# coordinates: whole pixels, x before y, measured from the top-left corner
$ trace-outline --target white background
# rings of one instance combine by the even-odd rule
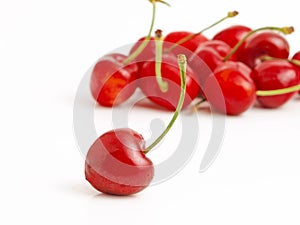
[[[211,130],[211,117],[203,111],[198,112],[200,130],[197,151],[188,165],[175,177],[159,185],[153,186],[134,196],[126,197],[113,197],[96,193],[84,179],[84,160],[79,153],[73,131],[72,118],[73,103],[77,87],[86,70],[102,55],[120,46],[131,43],[147,33],[151,15],[151,4],[145,0],[118,1],[88,0],[83,1],[55,0],[50,1],[38,0],[0,0],[0,91],[1,113],[0,121],[1,143],[0,168],[1,178],[0,205],[1,209],[0,224],[144,224],[235,224],[279,224],[300,225],[300,157],[299,144],[300,116],[299,97],[295,98],[283,107],[275,110],[252,109],[238,117],[228,117],[225,136],[220,154],[214,164],[204,173],[198,173],[199,167]],[[230,1],[218,0],[202,1],[190,0],[180,1],[170,0],[171,8],[158,4],[158,14],[155,28],[161,28],[167,33],[174,30],[197,31],[224,16],[229,11],[238,10],[241,14],[236,18],[227,21],[205,34],[209,37],[222,28],[234,24],[242,24],[255,28],[268,25],[280,26],[295,25],[296,32],[287,38],[291,44],[291,53],[299,50],[300,31],[299,12],[293,0],[260,2],[234,0]],[[129,125],[147,137],[151,120],[158,117],[167,122],[171,115],[167,112],[141,108],[132,111],[129,117]],[[176,147],[173,140],[180,135],[180,121],[158,149],[153,154],[153,162],[159,162]],[[97,132],[102,133],[112,128],[110,117],[110,109],[97,108],[95,112]]]

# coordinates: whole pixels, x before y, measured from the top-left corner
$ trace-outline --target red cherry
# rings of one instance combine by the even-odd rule
[[[85,166],[85,175],[90,184],[97,190],[101,192],[116,195],[127,195],[134,194],[141,191],[149,185],[154,175],[154,169],[151,160],[147,158],[143,152],[145,149],[145,142],[142,136],[136,132],[127,128],[110,131],[100,136],[89,149],[86,159]]]
[[[177,59],[174,55],[168,54],[164,54],[162,59],[161,68],[162,80],[168,83],[168,88],[166,92],[162,92],[158,84],[156,77],[155,67],[156,63],[155,60],[150,61],[144,63],[139,75],[139,86],[144,94],[149,99],[155,103],[167,109],[171,110],[175,109],[179,99],[181,88],[180,71],[177,65]],[[186,84],[186,93],[183,105],[183,108],[187,107],[191,102],[192,100],[196,98],[200,88],[197,76],[193,70],[187,65]]]
[[[297,52],[296,52],[292,58],[292,59],[299,60],[300,62],[300,51],[299,51]]]
[[[237,115],[242,113],[252,106],[256,98],[256,90],[255,85],[253,81],[250,77],[251,70],[243,64],[239,62],[227,62],[216,68],[213,75],[210,75],[206,81],[203,89],[208,101],[211,105],[214,108],[218,111],[230,115]]]
[[[185,38],[189,36],[194,35],[194,33],[185,31],[178,31],[176,32],[172,32],[165,36],[164,41],[164,49],[167,50],[172,47],[171,53],[175,55],[181,54],[185,54],[187,58],[189,58],[193,52],[197,49],[198,45],[207,41],[208,41],[208,39],[200,33],[201,34],[195,34],[195,36],[189,40],[175,47],[174,44]]]
[[[251,31],[251,28],[241,25],[233,25],[235,26],[231,26],[223,30],[216,34],[213,38],[213,40],[219,40],[224,42],[228,44],[229,46],[233,48],[241,39]]]
[[[152,60],[156,53],[155,46],[155,41],[154,37],[151,37],[145,48],[143,50],[133,61],[138,63],[139,69],[145,61],[147,61]],[[142,37],[134,44],[130,51],[130,55],[137,50],[140,45],[145,41],[146,37]]]
[[[221,57],[225,57],[231,52],[232,48],[226,43],[222,41],[218,40],[211,40],[202,44],[198,47],[210,47],[217,51]],[[235,55],[234,55],[228,60],[235,61],[236,61]]]
[[[117,105],[122,103],[130,97],[135,92],[137,85],[135,81],[137,74],[138,68],[135,63],[129,64],[125,66],[121,63],[127,58],[125,55],[119,54],[113,53],[115,54],[110,54],[103,57],[97,62],[93,69],[90,82],[90,86],[92,95],[97,102],[101,105],[110,107],[114,105]]]
[[[237,56],[239,61],[240,61],[252,68],[257,64],[261,63],[263,56],[269,56],[279,58],[288,58],[290,48],[288,43],[286,39],[280,34],[276,33],[272,31],[265,31],[263,32],[256,33],[246,39],[245,43],[241,47]]]
[[[214,71],[216,67],[224,63],[223,59],[217,51],[211,47],[201,46],[194,52],[194,54],[189,60],[189,64],[194,71],[198,74],[200,80],[200,84],[204,84],[205,81],[210,74],[210,72],[208,74],[206,66],[207,67],[211,70],[210,71]],[[202,61],[201,63],[199,59],[203,60]]]
[[[299,64],[297,64],[297,67],[300,72],[300,52],[299,50],[298,52],[296,52],[292,58],[294,60],[295,60],[299,61]],[[300,90],[298,93],[300,94]]]
[[[252,76],[255,82],[256,86],[258,90],[272,90],[281,89],[289,87],[296,85],[300,83],[300,74],[296,67],[292,64],[285,60],[271,60],[269,61],[265,61],[255,67],[252,73]],[[268,108],[276,108],[282,105],[288,101],[295,93],[284,94],[271,96],[258,96],[258,101],[263,107]]]

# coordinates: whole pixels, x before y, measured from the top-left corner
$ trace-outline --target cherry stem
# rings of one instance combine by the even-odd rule
[[[157,30],[155,33],[156,54],[155,71],[156,75],[156,79],[160,88],[160,90],[164,93],[168,91],[168,83],[162,80],[161,68],[162,60],[162,52],[163,46],[162,48],[163,43],[162,32],[161,30]]]
[[[148,34],[145,38],[144,40],[134,52],[130,55],[123,61],[123,65],[126,65],[133,61],[145,48],[150,40],[154,25],[156,14],[156,1],[154,0],[150,0],[151,4],[152,2],[153,9],[152,14],[152,18],[150,28]]]
[[[205,28],[200,31],[199,32],[188,35],[185,37],[176,42],[176,43],[167,49],[166,48],[165,52],[168,53],[178,46],[192,39],[196,36],[206,31],[219,24],[225,20],[229,18],[235,17],[239,13],[236,11],[231,11],[233,12],[228,12],[227,16],[226,16],[214,23]]]
[[[300,67],[300,61],[295,59],[279,58],[270,56],[266,55],[268,56],[264,56],[260,58],[264,61],[277,60],[285,60],[295,65]]]
[[[178,64],[180,69],[181,87],[181,91],[179,100],[175,111],[171,120],[166,128],[158,138],[149,146],[143,151],[144,153],[145,154],[146,154],[154,148],[165,136],[169,131],[175,122],[182,108],[185,96],[186,90],[186,71],[187,61],[185,55],[181,54],[179,54],[178,57]]]
[[[234,46],[229,54],[224,58],[224,62],[228,61],[230,58],[239,48],[245,41],[246,39],[255,33],[260,31],[267,30],[271,30],[278,31],[286,35],[291,33],[294,32],[294,28],[292,27],[272,27],[266,26],[268,27],[264,27],[256,29],[251,31],[246,35]]]
[[[256,95],[259,96],[265,97],[266,96],[271,96],[285,94],[295,92],[300,90],[300,84],[286,88],[274,90],[260,90],[256,91]]]

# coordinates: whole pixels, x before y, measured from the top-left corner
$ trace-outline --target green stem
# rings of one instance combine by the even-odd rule
[[[149,2],[151,2],[153,6],[152,17],[150,28],[148,34],[144,40],[138,48],[130,55],[123,61],[123,65],[127,65],[128,64],[136,58],[145,48],[150,40],[154,25],[156,14],[156,2],[157,1],[153,0]]]
[[[298,85],[282,89],[272,90],[258,90],[256,93],[257,96],[271,96],[285,94],[295,92],[300,90],[300,84]]]
[[[246,35],[234,46],[229,54],[224,58],[224,62],[228,61],[233,54],[237,51],[239,47],[243,44],[246,39],[255,33],[260,31],[267,30],[271,30],[278,31],[284,34],[289,34],[293,32],[294,30],[294,28],[292,27],[263,27],[251,31]]]
[[[161,30],[157,30],[156,33],[155,41],[156,47],[156,58],[155,67],[156,79],[159,85],[161,91],[165,93],[168,89],[168,83],[162,80],[161,68],[162,60],[163,42],[162,37],[162,32]]]
[[[277,60],[285,60],[295,65],[300,67],[300,61],[295,59],[280,58],[268,56],[264,56],[260,58],[264,61]]]
[[[219,24],[225,20],[229,18],[231,18],[239,14],[238,13],[237,11],[236,11],[232,11],[234,12],[229,12],[226,17],[224,17],[216,22],[207,27],[196,33],[191,34],[181,39],[173,45],[164,51],[167,53],[171,51],[179,45],[180,45],[192,39],[196,36],[206,31]]]
[[[179,56],[178,54],[178,64],[180,69],[181,85],[181,89],[180,98],[177,106],[172,118],[167,127],[157,139],[149,146],[143,151],[144,153],[145,154],[146,154],[154,148],[165,136],[169,131],[175,122],[178,116],[180,111],[181,111],[185,96],[186,88],[186,66],[187,64],[185,55],[180,54]]]

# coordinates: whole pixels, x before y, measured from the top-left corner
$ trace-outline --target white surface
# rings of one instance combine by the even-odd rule
[[[0,0],[0,91],[1,113],[0,124],[1,140],[0,144],[2,153],[0,158],[1,188],[0,196],[1,224],[126,224],[232,224],[284,224],[295,225],[300,223],[299,211],[300,205],[300,153],[299,149],[300,111],[300,99],[296,98],[278,110],[264,110],[255,108],[238,117],[228,117],[225,137],[221,153],[211,168],[203,174],[197,173],[210,129],[210,117],[204,112],[198,112],[201,128],[201,135],[198,145],[199,150],[189,164],[178,175],[164,183],[149,188],[136,196],[120,198],[101,195],[94,191],[84,179],[83,168],[84,162],[77,148],[72,129],[72,108],[76,89],[84,73],[95,60],[107,52],[119,46],[131,43],[147,33],[151,12],[151,6],[146,0],[118,1],[114,0],[108,1],[91,0],[83,1],[40,1]],[[189,0],[183,1],[170,0],[171,8],[159,4],[156,28],[163,28],[166,33],[173,30],[186,30],[197,31],[232,10],[239,10],[241,15],[206,33],[208,37],[228,24],[243,24],[253,27],[294,25],[297,31],[288,38],[292,47],[291,53],[299,50],[300,27],[298,10],[292,0],[274,2],[264,1],[256,2],[212,0],[207,2]],[[149,128],[147,123],[156,115],[167,121],[172,115],[138,108],[130,117],[130,125],[146,136]],[[103,113],[94,119],[105,122],[103,127],[99,126],[97,131],[101,133],[109,129],[108,111],[97,109]],[[163,144],[167,149],[161,148],[161,152],[173,150],[167,143],[181,133],[173,130]],[[154,160],[160,161],[157,150]]]

